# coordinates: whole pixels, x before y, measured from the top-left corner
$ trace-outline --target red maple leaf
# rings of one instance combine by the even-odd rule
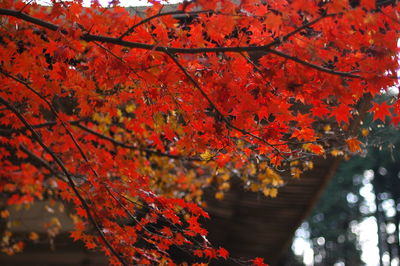
[[[386,122],[385,121],[386,116],[390,116],[391,114],[390,109],[393,107],[384,102],[379,104],[378,103],[374,103],[372,108],[371,111],[372,112],[374,113],[374,121],[378,119],[382,121],[382,122]]]
[[[332,108],[331,115],[332,116],[335,118],[338,123],[339,124],[341,124],[343,122],[347,124],[349,123],[350,113],[351,109],[348,105],[344,104],[341,104],[337,107]]]
[[[77,207],[76,210],[76,212],[79,216],[87,218],[87,213],[85,209],[81,207]]]
[[[361,0],[360,3],[361,6],[366,8],[369,9],[375,9],[376,7],[376,1],[374,0]]]
[[[218,256],[219,256],[225,259],[227,259],[229,255],[229,252],[225,249],[221,247],[217,250]]]
[[[198,257],[203,257],[203,251],[199,249],[195,249],[197,250],[194,250],[193,254]]]
[[[257,257],[254,259],[253,259],[252,263],[254,264],[252,265],[261,266],[267,266],[269,265],[265,263],[263,258]]]

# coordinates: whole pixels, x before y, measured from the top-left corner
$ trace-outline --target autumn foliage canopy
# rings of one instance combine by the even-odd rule
[[[229,257],[227,250],[208,242],[200,221],[208,218],[202,198],[204,188],[213,187],[217,198],[222,199],[233,178],[241,180],[245,189],[274,197],[287,178],[298,178],[303,171],[312,168],[313,156],[334,156],[350,154],[361,150],[364,134],[360,134],[360,120],[365,112],[374,112],[374,118],[383,121],[388,115],[395,126],[400,120],[400,104],[393,98],[390,102],[376,103],[375,98],[397,84],[398,54],[397,40],[400,28],[400,9],[392,4],[377,6],[374,0],[349,1],[345,0],[288,0],[254,1],[208,0],[186,1],[173,11],[166,11],[163,5],[154,0],[142,13],[121,7],[114,0],[106,7],[93,0],[90,7],[82,7],[82,1],[52,1],[50,6],[30,1],[2,0],[0,4],[0,188],[5,205],[29,204],[48,198],[64,201],[74,207],[73,219],[76,227],[71,234],[72,239],[84,241],[88,248],[101,250],[117,265],[172,263],[170,251],[172,247],[182,248],[202,261]],[[1,247],[5,253],[18,252],[24,244],[8,239]],[[262,264],[262,260],[257,258],[252,262]]]

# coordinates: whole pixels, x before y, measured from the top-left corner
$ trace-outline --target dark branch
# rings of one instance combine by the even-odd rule
[[[89,161],[86,155],[75,138],[72,133],[69,129],[67,125],[63,120],[59,118],[58,113],[58,112],[51,102],[49,101],[42,95],[37,91],[27,82],[6,72],[0,66],[0,73],[17,82],[25,86],[25,87],[36,95],[47,104],[53,114],[57,120],[59,120],[61,124],[64,128],[76,147],[79,151],[84,160],[88,163],[89,163]],[[94,174],[98,177],[98,175],[96,171],[89,164],[90,168]]]
[[[235,130],[245,135],[250,136],[271,147],[281,156],[286,159],[286,157],[285,156],[281,154],[280,150],[278,149],[273,145],[264,139],[254,134],[243,129],[237,127],[230,122],[217,107],[212,101],[201,87],[199,83],[194,79],[180,63],[175,56],[167,51],[164,52],[174,61],[174,62],[181,70],[184,74],[191,82],[200,92],[202,95],[217,113],[227,126],[227,127]]]
[[[194,161],[203,161],[202,159],[195,157],[187,157],[179,155],[174,155],[166,153],[162,153],[162,152],[150,149],[145,148],[141,148],[121,142],[118,141],[110,137],[104,135],[89,128],[78,123],[77,122],[76,126],[85,131],[100,138],[108,141],[114,144],[114,145],[133,150],[136,150],[159,156],[169,157],[169,158],[181,160]]]
[[[114,144],[114,145],[133,150],[136,150],[144,152],[148,154],[159,156],[167,157],[178,160],[191,161],[205,161],[200,158],[196,157],[189,157],[181,155],[174,155],[147,148],[138,147],[121,142],[100,133],[85,126],[81,124],[82,120],[72,121],[66,122],[77,127],[86,132],[108,141]],[[12,128],[8,129],[0,129],[0,133],[7,134],[22,132],[30,129],[24,127],[16,129]],[[49,127],[56,125],[58,123],[55,121],[51,121],[35,125],[30,125],[35,129]]]
[[[94,218],[91,210],[88,204],[78,190],[73,180],[72,176],[67,169],[60,158],[44,143],[40,136],[36,131],[18,110],[10,103],[6,100],[0,96],[0,103],[6,106],[11,112],[15,114],[18,118],[29,130],[32,134],[32,136],[48,154],[50,154],[53,159],[62,170],[66,176],[68,182],[74,193],[77,197],[85,210],[90,221],[94,226],[100,237],[104,242],[107,247],[113,255],[117,257],[121,264],[128,266],[128,264],[123,257],[121,257],[106,238],[101,228],[97,222]]]
[[[43,20],[36,18],[33,17],[23,13],[21,11],[13,10],[8,9],[0,8],[0,15],[12,16],[26,21],[39,26],[55,31],[59,30],[60,27],[59,26]],[[65,30],[64,33],[67,33]]]
[[[40,163],[41,164],[55,176],[64,181],[66,181],[65,179],[65,175],[63,175],[55,169],[44,159],[35,154],[25,146],[22,144],[21,143],[20,148],[21,150],[29,156]]]
[[[185,53],[190,54],[216,52],[243,52],[266,51],[270,48],[278,45],[293,35],[308,27],[310,27],[324,18],[335,16],[335,14],[328,14],[320,17],[295,29],[295,30],[285,35],[266,45],[260,46],[248,46],[226,47],[198,48],[175,48],[158,46],[134,42],[124,41],[119,38],[116,38],[99,35],[86,34],[81,37],[84,40],[89,42],[94,41],[109,43],[132,48],[136,48],[164,52],[166,48],[170,53]],[[58,25],[42,20],[14,10],[0,8],[0,15],[4,15],[16,17],[31,23],[48,29],[54,31],[61,29]],[[68,31],[61,30],[65,35]],[[157,16],[159,16],[168,13],[162,13]],[[201,12],[210,12],[208,11],[198,11]]]
[[[22,128],[12,128],[0,129],[0,134],[2,133],[7,134],[23,132],[29,129],[25,127],[20,127]],[[35,129],[37,129],[51,127],[57,124],[57,122],[55,121],[49,121],[47,122],[34,125],[30,125]],[[68,121],[66,122],[72,125],[75,125],[81,122],[87,120],[85,119],[80,119],[82,120],[76,120]]]
[[[300,59],[296,57],[292,56],[276,50],[270,49],[269,52],[276,55],[293,61],[298,63],[315,69],[319,71],[331,74],[345,77],[356,78],[361,78],[361,76],[347,72],[336,71],[331,69],[322,67],[311,63]]]
[[[194,48],[180,48],[166,47],[135,42],[125,41],[117,38],[99,35],[87,34],[82,35],[81,39],[87,42],[95,42],[108,43],[126,47],[156,51],[161,52],[168,52],[172,54],[195,54],[200,53],[223,52],[252,52],[259,51],[270,52],[278,56],[285,58],[326,73],[347,77],[356,78],[362,78],[361,76],[350,73],[337,71],[325,68],[286,54],[272,49],[272,47],[276,46],[286,40],[291,36],[308,27],[318,22],[323,18],[330,16],[334,16],[334,14],[322,16],[306,24],[305,24],[284,36],[268,44],[260,46],[249,46],[227,47]],[[67,32],[59,27],[59,26],[25,14],[18,11],[0,8],[0,15],[6,15],[15,17],[54,31],[61,29],[62,33],[66,34]]]

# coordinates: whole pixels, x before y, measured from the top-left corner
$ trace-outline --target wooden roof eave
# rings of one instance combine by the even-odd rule
[[[235,256],[250,258],[263,257],[272,265],[276,264],[289,247],[296,230],[309,215],[320,197],[334,175],[342,160],[342,157],[318,158],[314,163],[314,169],[303,174],[300,180],[291,179],[284,187],[280,188],[278,198],[266,198],[256,193],[244,191],[239,184],[234,185],[231,191],[226,194],[226,199],[222,201],[214,200],[212,192],[207,196],[208,210],[211,216],[211,220],[208,227],[210,240],[216,245],[224,246]],[[350,123],[348,131],[348,136],[356,136],[362,120],[370,109],[372,97],[367,93],[360,101],[357,108],[358,112]]]

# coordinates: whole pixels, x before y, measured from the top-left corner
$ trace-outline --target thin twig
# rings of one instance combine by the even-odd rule
[[[67,125],[63,120],[59,118],[58,112],[54,106],[42,95],[32,87],[29,83],[14,76],[10,74],[5,71],[0,67],[0,73],[12,79],[17,82],[21,83],[23,85],[36,95],[47,104],[56,119],[58,119],[68,135],[71,139],[81,155],[84,160],[88,163],[89,167],[95,176],[99,178],[99,176],[97,172],[91,165],[88,158],[76,139],[72,133],[69,129]]]
[[[163,13],[159,13],[155,15],[148,17],[142,20],[136,24],[132,26],[125,32],[120,36],[119,35],[118,39],[122,39],[134,31],[134,29],[156,18],[164,16],[175,15],[185,15],[190,16],[199,14],[204,13],[211,13],[214,11],[210,10],[196,11],[188,12],[180,10],[176,10],[178,11],[172,11]]]
[[[27,1],[23,7],[18,11],[21,12],[34,0],[30,0],[28,1]]]
[[[158,236],[164,238],[169,239],[172,238],[155,232],[151,232],[150,230],[146,228],[146,225],[143,225],[127,208],[114,194],[108,186],[106,186],[106,189],[114,200],[120,205],[132,220],[133,220],[143,228],[147,233]],[[155,229],[154,226],[153,229]]]
[[[63,175],[52,167],[46,160],[42,158],[35,154],[34,153],[34,152],[28,149],[25,145],[21,144],[20,145],[20,149],[29,156],[39,162],[48,170],[55,176],[64,181],[66,181],[65,176],[66,175]]]
[[[180,63],[175,56],[168,51],[164,51],[174,62],[184,74],[199,91],[206,100],[217,113],[227,126],[245,135],[251,136],[252,137],[266,144],[271,147],[281,156],[286,159],[286,157],[285,156],[281,154],[281,151],[264,139],[252,133],[238,127],[232,124],[223,114],[217,107],[209,97],[206,92],[202,89],[200,85],[187,71]]]
[[[9,110],[15,114],[18,118],[29,130],[32,134],[32,136],[40,145],[54,160],[62,170],[66,176],[68,181],[69,185],[79,200],[86,212],[87,216],[90,221],[94,226],[100,237],[111,252],[122,264],[128,266],[128,264],[122,256],[112,247],[110,243],[106,238],[100,226],[94,218],[91,210],[88,204],[78,190],[73,180],[73,178],[66,167],[61,160],[43,141],[40,136],[36,131],[18,110],[10,103],[6,100],[0,96],[0,103],[6,106]]]
[[[96,171],[91,165],[86,155],[75,138],[72,133],[69,129],[67,125],[63,120],[59,118],[58,112],[54,106],[42,95],[32,87],[29,83],[10,74],[5,71],[0,67],[0,73],[19,83],[23,85],[37,96],[46,103],[57,120],[59,120],[61,124],[64,128],[69,136],[72,140],[74,144],[77,148],[84,160],[88,163],[91,170],[94,174],[95,176],[99,177]]]
[[[87,127],[79,123],[74,125],[87,132],[100,138],[108,141],[114,144],[114,145],[133,150],[137,150],[151,154],[153,154],[159,156],[169,157],[169,158],[182,160],[193,161],[203,161],[202,159],[195,157],[189,157],[178,155],[174,155],[166,153],[163,153],[159,151],[145,148],[142,148],[127,144],[116,140],[110,137],[104,135]]]

